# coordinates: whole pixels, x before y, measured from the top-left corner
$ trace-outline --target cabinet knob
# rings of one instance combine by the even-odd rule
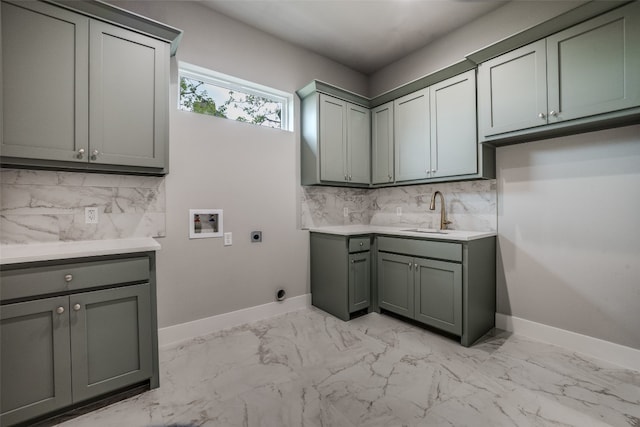
[[[356,261],[353,259],[352,258],[351,263],[354,263],[354,265]]]
[[[390,175],[388,175],[388,179],[391,183],[392,179],[392,176]]]
[[[410,261],[408,264],[410,271],[412,268],[412,264]]]
[[[352,175],[349,175],[348,178],[350,182],[352,179]]]
[[[436,169],[432,169],[431,172],[435,174],[437,171]]]
[[[73,279],[73,275],[71,274],[66,274],[64,277],[65,282],[71,282]]]
[[[56,311],[57,314],[63,314],[65,310],[64,307],[61,306],[57,308]]]
[[[348,177],[345,173],[344,178],[345,181],[348,180]]]
[[[550,116],[555,117],[559,114],[554,110],[551,110],[549,113]]]
[[[75,311],[79,311],[81,309],[81,305],[78,303],[77,303],[73,305],[73,310]]]
[[[538,116],[540,119],[545,119],[545,117],[546,117],[544,113],[539,113]]]
[[[94,160],[95,160],[100,153],[97,149],[94,149],[91,154],[91,159]]]
[[[75,156],[79,159],[82,159],[84,156],[85,150],[84,148],[80,148],[77,152],[77,156]]]

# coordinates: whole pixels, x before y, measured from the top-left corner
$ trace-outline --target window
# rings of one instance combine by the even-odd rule
[[[179,66],[180,88],[179,109],[274,128],[292,131],[292,122],[293,96],[290,94],[193,65],[181,62]]]

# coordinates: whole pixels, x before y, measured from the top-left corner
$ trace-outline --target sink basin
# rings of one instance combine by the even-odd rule
[[[423,233],[436,234],[448,234],[448,232],[440,230],[424,228],[414,228],[412,229],[408,229],[402,230],[400,231],[413,232]]]

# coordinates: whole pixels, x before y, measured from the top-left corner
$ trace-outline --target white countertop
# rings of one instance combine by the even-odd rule
[[[348,225],[344,226],[310,227],[308,231],[330,234],[342,235],[346,236],[362,234],[381,234],[430,239],[454,241],[468,241],[487,237],[496,236],[497,232],[488,231],[484,232],[476,231],[450,230],[444,230],[444,234],[436,233],[437,230],[420,228],[413,226],[394,227],[386,226],[362,225]],[[408,231],[409,230],[419,230],[432,231],[430,232]]]
[[[161,248],[160,244],[152,238],[136,238],[101,240],[57,242],[5,245],[0,245],[0,265],[39,261],[53,260],[73,258],[106,255],[152,251],[157,251]]]

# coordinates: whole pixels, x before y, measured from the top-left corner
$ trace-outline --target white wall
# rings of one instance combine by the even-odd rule
[[[298,230],[299,128],[295,133],[258,127],[233,121],[177,111],[177,76],[175,60],[172,66],[172,97],[170,140],[170,172],[166,179],[166,238],[159,239],[163,249],[157,254],[159,327],[165,327],[274,301],[275,288],[285,287],[290,297],[308,293],[308,232]],[[195,2],[113,2],[117,5],[184,30],[184,36],[178,50],[177,59],[292,93],[315,78],[330,81],[356,92],[366,92],[366,77],[326,59],[298,48],[222,16]],[[233,232],[234,246],[223,247],[222,239],[188,239],[188,208],[224,208],[224,230]],[[263,243],[249,243],[249,233],[254,230],[263,230]],[[297,96],[295,126],[299,123]]]
[[[640,125],[505,147],[497,149],[498,219],[499,247],[497,308],[498,312],[576,332],[640,349]]]

